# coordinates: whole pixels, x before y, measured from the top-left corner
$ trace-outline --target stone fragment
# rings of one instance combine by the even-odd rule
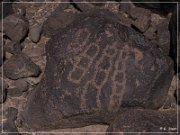
[[[30,26],[29,37],[30,38],[32,42],[37,43],[40,39],[42,27],[40,24],[36,24],[31,27]]]
[[[4,75],[8,78],[12,79],[16,79],[28,77],[33,76],[37,76],[39,75],[41,71],[39,67],[39,66],[36,65],[29,57],[22,53],[21,53],[14,55],[8,60],[4,63]]]

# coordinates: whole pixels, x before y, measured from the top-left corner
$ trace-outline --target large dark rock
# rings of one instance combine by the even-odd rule
[[[170,58],[163,53],[157,46],[151,43],[140,34],[132,29],[123,25],[117,20],[115,15],[107,11],[101,10],[94,11],[79,15],[73,23],[53,36],[46,46],[47,60],[45,72],[43,78],[37,87],[30,94],[25,110],[22,114],[22,122],[24,127],[36,130],[46,130],[58,128],[79,127],[95,123],[110,123],[116,117],[116,113],[122,108],[133,107],[138,107],[156,109],[162,106],[166,98],[173,75],[173,64]]]
[[[177,132],[178,127],[177,122],[177,111],[176,109],[172,110],[157,111],[151,110],[130,109],[128,109],[128,110],[122,113],[117,117],[116,118],[109,127],[108,126],[107,132],[141,132],[143,135],[143,132]],[[111,133],[110,133],[106,135],[111,135]]]
[[[11,58],[4,62],[4,75],[8,78],[12,79],[16,79],[28,77],[33,76],[37,76],[39,75],[41,71],[39,67],[39,66],[36,65],[29,57],[22,53],[18,53],[20,54],[16,54],[11,57]]]

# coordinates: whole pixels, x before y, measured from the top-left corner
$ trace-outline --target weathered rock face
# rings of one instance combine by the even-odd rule
[[[22,114],[22,121],[24,126],[36,130],[46,130],[58,128],[78,127],[95,123],[110,123],[112,119],[114,119],[116,113],[124,107],[158,108],[164,103],[173,74],[172,61],[159,49],[153,44],[152,44],[141,35],[132,29],[122,25],[115,17],[114,15],[106,11],[99,10],[79,15],[73,23],[58,33],[50,40],[46,46],[47,62],[44,76],[39,85],[33,90],[28,99],[28,102],[25,110]]]
[[[177,132],[178,127],[177,122],[177,110],[168,110],[162,111],[146,110],[134,109],[130,109],[122,113],[117,117],[116,116],[116,120],[113,122],[112,123],[106,131],[110,133],[106,135],[108,135],[112,134],[109,132]]]

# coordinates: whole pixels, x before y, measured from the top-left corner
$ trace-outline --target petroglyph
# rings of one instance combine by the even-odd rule
[[[22,121],[23,125],[31,129],[38,130],[46,130],[60,128],[79,127],[96,123],[111,123],[120,109],[128,107],[157,108],[161,106],[166,96],[170,84],[169,83],[173,75],[172,61],[165,55],[153,44],[146,40],[143,36],[132,29],[121,24],[112,13],[103,10],[99,11],[80,14],[73,23],[58,33],[50,40],[46,46],[47,62],[45,73],[41,82],[31,93],[26,107],[22,115]],[[154,101],[158,99],[158,103]]]

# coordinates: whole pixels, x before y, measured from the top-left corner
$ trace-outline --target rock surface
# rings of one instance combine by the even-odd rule
[[[118,116],[114,122],[108,127],[107,132],[177,132],[178,127],[177,122],[177,110],[176,110],[156,111],[152,110],[129,109]],[[106,135],[110,135],[112,133],[110,133]]]
[[[22,53],[20,53],[15,55],[14,55],[4,63],[4,75],[8,78],[12,79],[16,79],[28,77],[33,76],[37,76],[39,75],[41,71],[39,67],[40,66],[38,66],[27,56]]]
[[[21,116],[24,128],[31,128],[34,130],[47,130],[61,128],[79,127],[95,123],[110,123],[116,117],[116,113],[122,108],[131,107],[151,108],[156,109],[162,106],[166,98],[173,75],[173,64],[169,57],[164,54],[158,47],[151,43],[140,34],[135,31],[134,30],[123,25],[116,19],[115,15],[107,11],[100,10],[79,15],[73,23],[60,31],[47,43],[46,48],[47,62],[44,76],[40,83],[32,92],[28,98],[27,106]]]

